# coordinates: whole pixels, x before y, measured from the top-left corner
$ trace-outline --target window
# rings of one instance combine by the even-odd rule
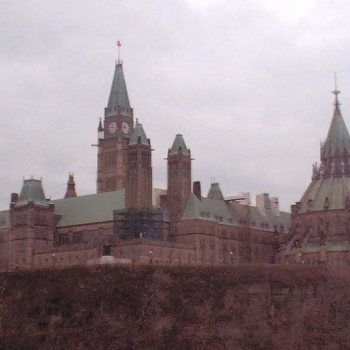
[[[68,233],[60,233],[58,236],[58,245],[64,245],[69,243],[69,238]]]
[[[73,243],[81,243],[83,241],[83,237],[82,232],[74,232],[73,235]]]

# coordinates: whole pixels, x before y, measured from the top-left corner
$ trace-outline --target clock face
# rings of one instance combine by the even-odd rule
[[[123,122],[121,128],[123,133],[125,134],[129,132],[129,125],[125,122]]]
[[[117,123],[115,122],[111,122],[108,127],[109,132],[112,134],[114,134],[117,130]]]

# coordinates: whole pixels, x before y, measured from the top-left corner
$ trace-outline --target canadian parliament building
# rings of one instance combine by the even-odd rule
[[[192,163],[191,152],[181,134],[177,134],[167,153],[167,189],[154,189],[152,181],[152,153],[151,142],[130,105],[122,63],[117,60],[108,101],[103,117],[99,120],[98,129],[97,193],[80,196],[76,194],[74,176],[69,174],[65,196],[54,200],[45,198],[42,180],[32,178],[24,180],[21,191],[10,195],[9,210],[0,211],[0,271],[28,268],[61,267],[83,264],[90,265],[107,263],[146,264],[217,264],[259,263],[316,264],[349,265],[350,253],[350,137],[341,113],[338,98],[339,91],[335,91],[334,112],[326,141],[321,145],[321,164],[313,166],[311,183],[299,202],[291,206],[291,213],[280,211],[277,198],[265,193],[257,196],[256,207],[232,197],[225,197],[218,183],[213,182],[207,195],[202,194],[200,181],[192,181]]]

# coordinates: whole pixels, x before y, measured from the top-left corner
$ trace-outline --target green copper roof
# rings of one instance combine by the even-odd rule
[[[118,63],[116,65],[110,93],[107,107],[105,110],[105,116],[121,115],[128,116],[133,116],[132,108],[130,106],[126,85],[122,64]]]
[[[300,207],[297,213],[304,213],[310,211],[321,211],[325,210],[325,204],[327,203],[329,211],[330,210],[344,209],[346,204],[346,198],[350,199],[350,177],[346,176],[342,177],[335,177],[321,178],[311,182],[311,183],[304,194],[300,202]]]
[[[187,205],[182,218],[183,220],[194,219],[200,218],[200,212],[201,202],[194,194],[190,194],[187,204]]]
[[[177,134],[172,145],[171,150],[170,148],[168,154],[176,154],[180,153],[180,151],[184,154],[190,154],[190,150],[187,147],[183,138],[182,134]]]
[[[314,166],[312,181],[302,197],[298,211],[299,214],[307,212],[329,210],[338,210],[350,205],[350,168],[349,164],[350,148],[350,136],[341,113],[338,98],[339,91],[334,91],[335,97],[334,110],[333,117],[331,122],[326,140],[321,149],[321,163],[320,167]]]
[[[135,125],[135,127],[133,133],[130,138],[129,145],[137,145],[140,139],[141,144],[148,145],[149,145],[149,143],[145,132],[143,128],[142,124],[139,123],[137,119]]]
[[[27,180],[24,180],[21,192],[18,200],[15,205],[16,206],[26,205],[27,204],[31,201],[32,201],[37,205],[44,206],[48,206],[49,204],[48,200],[45,197],[44,192],[42,186],[42,181],[40,180],[31,179]]]
[[[213,199],[219,199],[219,200],[224,198],[219,185],[218,183],[212,183],[209,191],[207,197]]]
[[[342,154],[345,150],[347,154],[350,154],[350,136],[340,110],[340,104],[337,95],[339,92],[335,91],[336,97],[335,96],[334,110],[333,117],[331,122],[326,140],[322,147],[321,152],[321,158],[322,160],[329,157],[333,157],[337,155]]]
[[[56,200],[52,201],[55,208],[55,214],[61,215],[61,218],[56,226],[59,227],[101,222],[113,220],[113,211],[123,209],[125,206],[125,198],[124,189],[116,191],[89,195]]]
[[[204,198],[200,200],[193,194],[191,194],[188,201],[187,206],[181,220],[191,220],[196,219],[210,221],[215,221],[222,224],[237,226],[244,226],[248,216],[250,217],[250,225],[259,229],[273,231],[275,226],[279,228],[282,224],[286,233],[290,226],[290,214],[281,211],[279,216],[275,215],[272,209],[267,209],[264,216],[257,207],[248,206],[242,205],[236,202],[229,202],[222,199]]]

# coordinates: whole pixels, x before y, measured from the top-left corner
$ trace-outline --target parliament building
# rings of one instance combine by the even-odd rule
[[[98,127],[97,193],[80,196],[76,194],[74,176],[69,174],[65,196],[52,200],[45,196],[42,180],[32,178],[24,180],[21,192],[11,194],[8,210],[0,211],[0,271],[23,268],[62,267],[80,264],[117,263],[140,264],[215,264],[298,262],[306,251],[313,251],[307,259],[311,261],[325,259],[323,251],[331,246],[338,249],[350,235],[349,196],[350,160],[350,139],[336,103],[335,130],[330,137],[342,137],[338,144],[328,138],[322,149],[322,165],[314,169],[312,184],[300,202],[292,208],[292,214],[280,211],[277,198],[270,198],[268,194],[258,195],[256,206],[241,202],[235,198],[224,196],[218,183],[212,183],[208,194],[202,194],[200,181],[192,181],[192,155],[181,133],[176,134],[167,152],[167,189],[154,189],[152,181],[152,146],[144,127],[135,116],[130,104],[122,64],[119,60],[116,64],[108,101]],[[328,222],[334,218],[337,224],[346,227],[346,235],[339,237],[332,233],[337,228]],[[335,182],[339,192],[331,194],[329,189]],[[334,198],[342,191],[342,204]],[[333,213],[336,210],[344,210],[345,215]],[[339,153],[338,146],[345,150]]]

